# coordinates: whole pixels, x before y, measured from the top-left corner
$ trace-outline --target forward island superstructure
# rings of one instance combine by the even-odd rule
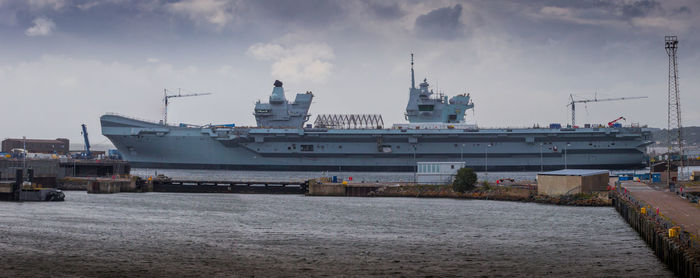
[[[613,169],[636,169],[645,167],[645,147],[651,143],[651,131],[638,127],[596,127],[582,128],[553,126],[547,128],[482,129],[465,123],[465,111],[474,107],[469,94],[458,95],[449,99],[442,95],[434,95],[426,79],[416,88],[414,80],[413,60],[411,63],[411,85],[405,114],[408,124],[397,124],[389,128],[378,126],[367,128],[327,128],[304,125],[310,118],[308,111],[314,95],[310,92],[297,94],[293,103],[285,98],[282,82],[276,80],[268,103],[257,102],[254,109],[257,127],[167,125],[110,114],[101,116],[102,134],[109,138],[134,168],[164,168],[299,171],[415,171],[417,162],[436,162],[457,161],[477,170],[502,171],[535,171],[568,168]]]

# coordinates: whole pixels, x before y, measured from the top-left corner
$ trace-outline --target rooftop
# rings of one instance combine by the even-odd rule
[[[56,139],[26,139],[26,143],[46,143],[61,144],[66,143],[58,140],[60,139],[64,140],[68,140],[69,139],[62,138],[58,138]],[[14,141],[25,142],[25,139],[19,138],[6,138],[6,139],[2,141]]]
[[[538,175],[542,175],[563,176],[589,176],[603,174],[609,174],[609,170],[598,170],[578,169],[565,169],[561,170],[552,171],[548,172],[544,172],[538,173]]]

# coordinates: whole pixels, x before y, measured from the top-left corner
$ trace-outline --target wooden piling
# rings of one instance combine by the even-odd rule
[[[615,209],[630,226],[638,232],[640,236],[644,239],[659,259],[663,262],[679,277],[700,278],[700,258],[689,249],[679,244],[672,239],[668,237],[667,229],[641,212],[641,208],[637,205],[630,202],[620,195],[621,193],[614,191],[611,195]]]

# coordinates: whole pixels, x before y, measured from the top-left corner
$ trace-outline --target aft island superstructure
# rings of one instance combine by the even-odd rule
[[[597,127],[581,128],[571,127],[500,129],[482,129],[465,123],[465,111],[474,107],[468,93],[449,98],[442,95],[435,96],[426,79],[416,89],[412,65],[409,99],[405,114],[408,124],[398,124],[391,127],[349,128],[304,127],[310,116],[308,112],[313,96],[311,92],[297,94],[293,103],[286,100],[282,82],[276,80],[268,103],[257,102],[254,109],[257,127],[167,125],[110,114],[101,116],[102,134],[109,138],[134,168],[165,168],[300,171],[415,171],[418,162],[457,161],[477,170],[504,171],[548,170],[565,168],[634,169],[645,167],[645,147],[651,143],[651,131],[638,127]]]

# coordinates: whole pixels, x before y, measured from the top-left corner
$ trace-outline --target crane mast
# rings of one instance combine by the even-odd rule
[[[81,125],[82,129],[82,134],[84,138],[85,152],[86,158],[91,158],[92,156],[90,149],[91,147],[89,142],[87,128],[86,129],[86,124],[83,124]]]
[[[625,100],[640,99],[647,98],[647,96],[628,97],[612,98],[607,98],[599,99],[596,97],[592,99],[576,100],[574,100],[573,95],[574,94],[570,94],[570,103],[566,105],[571,107],[571,117],[572,121],[571,122],[572,126],[575,126],[575,114],[576,116],[575,110],[576,112],[575,107],[576,103],[588,103],[599,102],[614,101]]]
[[[169,95],[167,93],[167,89],[164,89],[164,99],[163,97],[164,105],[164,114],[163,125],[167,125],[167,112],[169,101],[169,99],[174,98],[185,97],[200,96],[207,95],[211,95],[211,93],[201,93],[185,94],[181,94],[179,88],[177,94]]]

